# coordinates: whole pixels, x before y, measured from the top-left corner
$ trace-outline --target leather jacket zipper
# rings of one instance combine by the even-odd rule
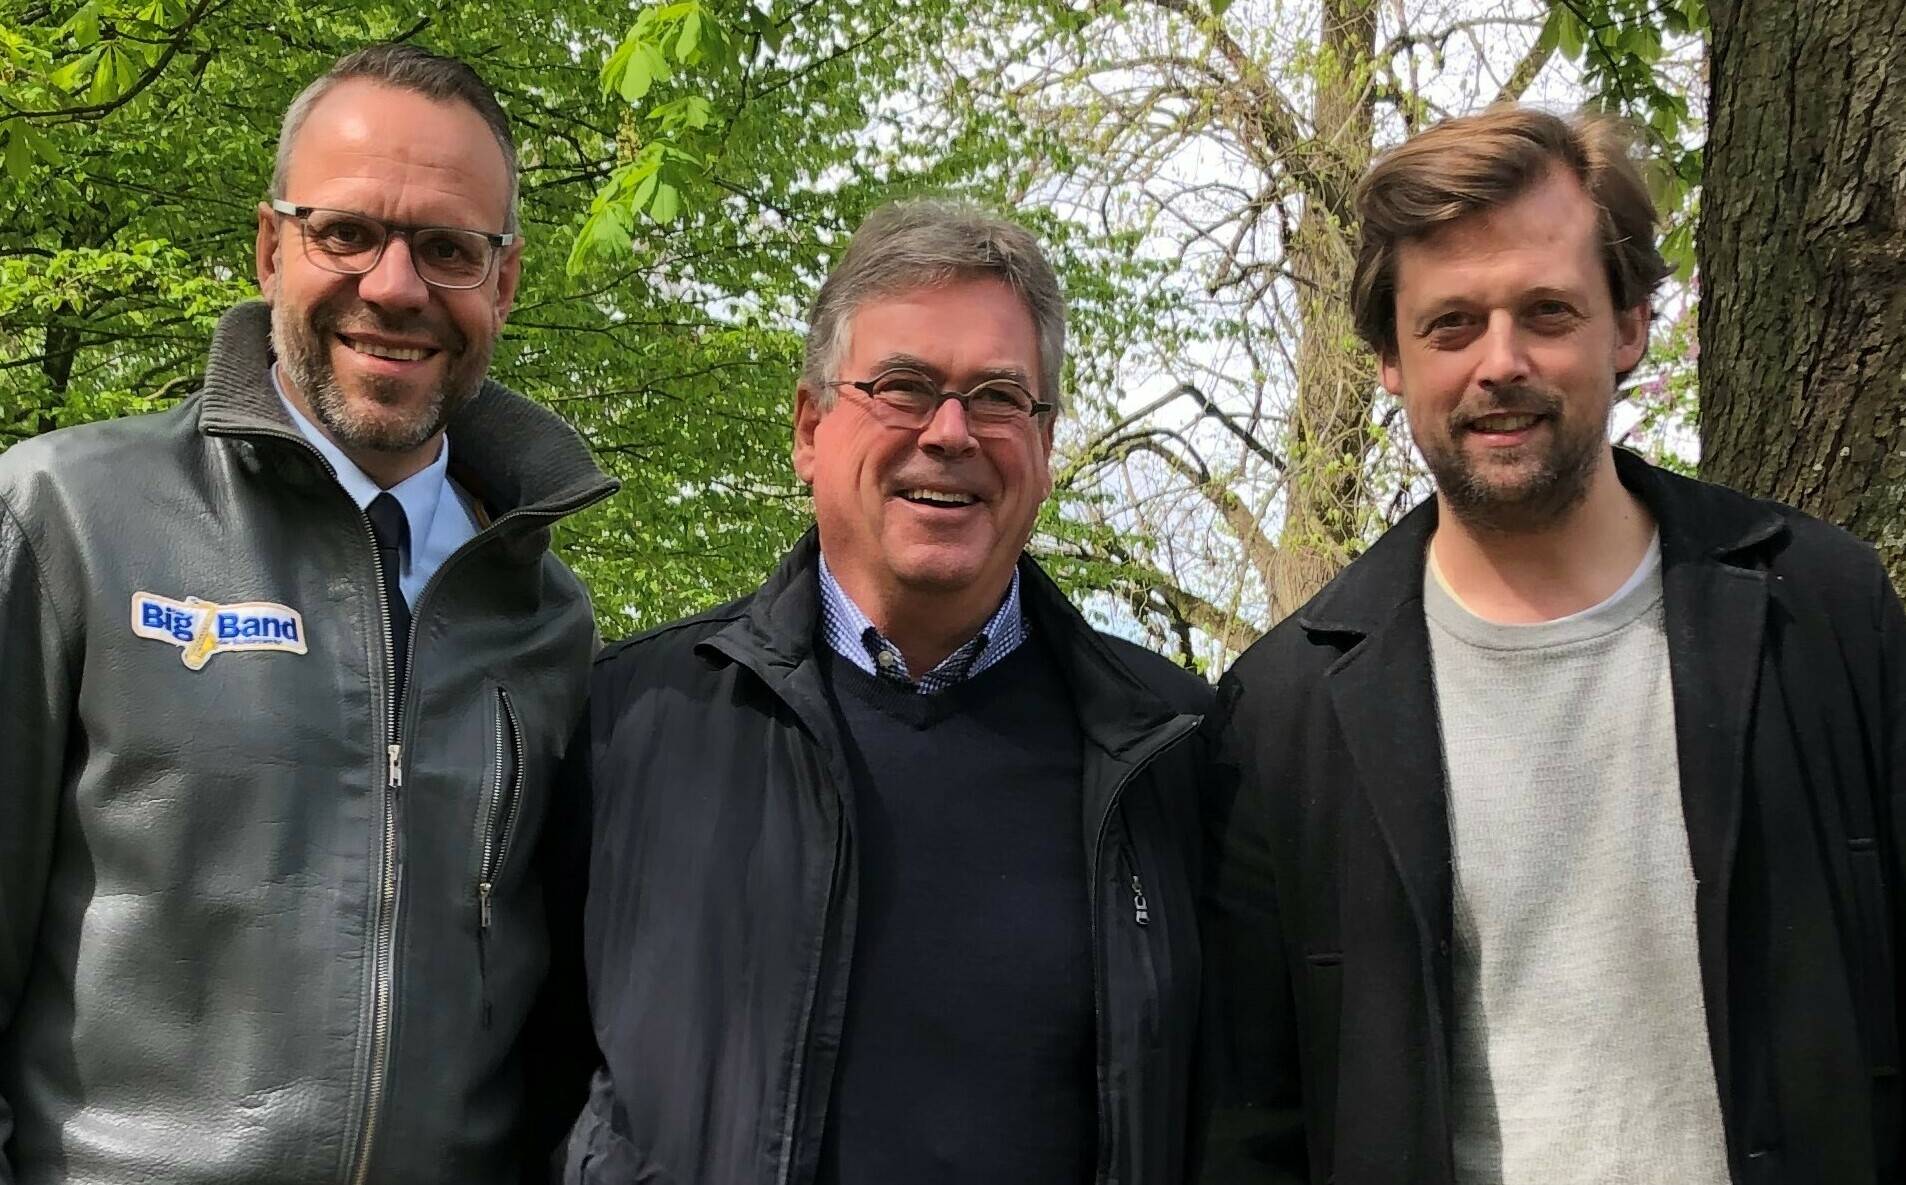
[[[403,783],[403,751],[400,730],[400,709],[393,682],[386,689],[383,867],[374,928],[374,971],[371,1055],[358,1145],[348,1179],[351,1185],[366,1185],[388,1069],[394,974],[395,917],[400,884],[399,862],[398,793]],[[446,558],[422,588],[412,610],[412,641],[432,591],[457,563],[499,534],[505,524],[524,519],[540,519],[553,523],[614,493],[613,484],[560,503],[534,508],[517,508],[499,515]],[[219,426],[205,429],[209,436],[276,440],[303,450],[336,483],[336,467],[300,434],[287,427],[256,428]],[[376,537],[367,514],[357,508],[371,549],[387,671],[395,677],[394,641],[389,626],[388,587],[376,558]],[[416,646],[407,647],[403,685],[408,696],[413,685]]]
[[[407,648],[403,683],[396,683],[397,665],[389,611],[391,591],[377,557],[377,540],[367,513],[362,520],[370,543],[386,669],[391,674],[386,687],[386,777],[384,786],[382,872],[373,928],[373,983],[371,1053],[362,1132],[351,1180],[354,1185],[365,1185],[387,1076],[394,979],[395,924],[400,883],[399,868],[399,794],[402,784],[401,702],[395,689],[408,686],[414,647]]]
[[[523,745],[520,727],[506,688],[496,688],[497,703],[494,753],[495,787],[486,816],[477,887],[478,907],[478,955],[480,980],[482,984],[481,1023],[486,1030],[492,1023],[492,1004],[487,973],[487,949],[492,919],[492,899],[495,880],[508,854],[523,786]]]
[[[1101,815],[1089,868],[1090,922],[1093,968],[1094,1023],[1098,1065],[1100,1140],[1095,1181],[1103,1185],[1111,1179],[1106,1154],[1109,1108],[1104,1092],[1105,1024],[1105,954],[1100,903],[1103,855],[1108,831],[1126,788],[1159,757],[1194,732],[1200,722],[1194,717],[1180,717],[1162,731],[1147,751],[1127,769],[1114,787]],[[1134,859],[1129,867],[1130,883],[1135,892],[1135,913],[1141,914],[1139,925],[1149,924],[1149,908],[1145,902]]]

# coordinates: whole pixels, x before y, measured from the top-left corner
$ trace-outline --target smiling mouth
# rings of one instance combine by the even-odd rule
[[[1468,426],[1471,431],[1494,434],[1505,434],[1519,432],[1534,426],[1543,418],[1539,415],[1530,413],[1499,413],[1484,416],[1472,421]]]
[[[936,507],[957,508],[977,504],[979,500],[978,496],[968,493],[917,488],[899,491],[897,496],[913,504]]]
[[[399,361],[420,361],[436,353],[435,347],[402,347],[377,344],[353,338],[345,334],[338,334],[338,339],[350,349],[360,354],[381,359]]]

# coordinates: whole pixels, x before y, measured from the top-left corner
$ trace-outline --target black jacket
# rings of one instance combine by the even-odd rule
[[[612,647],[597,660],[590,697],[592,836],[582,939],[594,1033],[604,1062],[565,1149],[564,1181],[686,1185],[786,1185],[814,1179],[843,1019],[858,902],[848,771],[814,655],[819,618],[818,545],[810,532],[755,595]],[[1084,735],[1084,816],[1079,827],[1091,874],[1099,1043],[1100,1183],[1168,1185],[1186,1178],[1200,977],[1197,913],[1199,721],[1212,696],[1208,685],[1155,655],[1093,631],[1034,563],[1021,559],[1022,597],[1031,625],[1060,658]],[[1149,919],[1138,922],[1130,865],[1141,878]]]
[[[1737,1182],[1859,1185],[1902,1180],[1899,1057],[1902,796],[1906,796],[1906,618],[1870,548],[1794,510],[1672,475],[1618,451],[1618,473],[1659,521],[1681,790],[1697,893],[1698,941],[1706,1012],[1733,1177]],[[1434,502],[1412,513],[1304,608],[1246,653],[1219,685],[1227,760],[1235,763],[1235,798],[1216,829],[1221,843],[1205,932],[1221,1048],[1206,1180],[1401,1185],[1450,1182],[1451,858],[1441,746],[1421,590]]]

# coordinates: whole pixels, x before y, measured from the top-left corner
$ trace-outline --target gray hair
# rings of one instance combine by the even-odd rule
[[[886,204],[865,219],[818,293],[809,314],[802,379],[822,408],[830,408],[837,392],[828,383],[847,348],[848,326],[853,313],[868,299],[974,278],[996,278],[1005,281],[1025,303],[1034,323],[1039,354],[1038,398],[1064,407],[1060,382],[1065,346],[1065,306],[1058,279],[1034,237],[1025,229],[966,202],[918,200]]]
[[[383,43],[364,47],[337,60],[324,74],[307,86],[289,105],[282,120],[270,190],[271,198],[283,199],[293,141],[313,108],[329,91],[342,82],[360,79],[415,93],[439,102],[462,102],[473,108],[490,129],[502,151],[510,181],[504,233],[518,232],[517,208],[519,187],[516,148],[508,118],[492,91],[472,67],[462,61],[403,43]]]

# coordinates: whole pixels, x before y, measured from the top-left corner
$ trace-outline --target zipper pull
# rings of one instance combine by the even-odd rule
[[[477,948],[481,989],[480,1022],[482,1028],[488,1031],[492,1023],[492,1005],[487,976],[487,935],[492,919],[492,897],[493,883],[485,881],[478,884],[479,910],[479,931],[477,935]]]
[[[1131,877],[1134,910],[1136,923],[1141,926],[1146,926],[1149,922],[1149,911],[1143,887],[1138,875],[1134,872]]]
[[[401,744],[389,744],[387,748],[388,765],[387,778],[388,786],[394,789],[402,787],[402,769],[401,765],[402,749]]]

